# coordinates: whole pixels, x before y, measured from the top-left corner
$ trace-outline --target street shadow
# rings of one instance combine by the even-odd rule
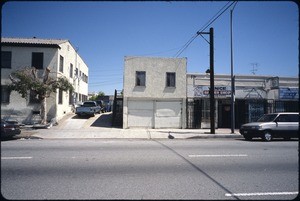
[[[97,127],[112,128],[112,113],[103,113],[103,114],[99,116],[100,117],[96,119],[91,125],[91,127]]]
[[[160,142],[155,140],[152,140],[164,147],[172,152],[176,155],[178,156],[193,167],[195,169],[204,175],[210,180],[221,188],[225,191],[230,194],[234,194],[232,192],[216,180],[204,171],[190,161],[186,158],[177,152],[175,150]],[[238,200],[241,200],[238,197],[233,195],[234,198]]]
[[[234,136],[221,138],[217,136],[214,136],[212,133],[212,136],[194,136],[186,138],[187,139],[219,139],[226,140],[224,139],[229,140],[238,140],[243,137]]]
[[[76,115],[71,118],[73,119],[89,119],[90,117],[91,116],[85,115],[83,115],[81,116]]]

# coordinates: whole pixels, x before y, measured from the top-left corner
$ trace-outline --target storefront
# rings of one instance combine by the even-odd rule
[[[286,111],[295,112],[299,111],[299,101],[298,78],[259,76],[235,76],[235,93],[234,97],[235,103],[235,127],[239,128],[242,124],[255,121],[265,113],[280,112]],[[210,121],[209,74],[187,74],[187,128],[210,128]],[[215,128],[231,128],[231,80],[230,75],[215,75],[215,86],[214,90],[215,98]]]

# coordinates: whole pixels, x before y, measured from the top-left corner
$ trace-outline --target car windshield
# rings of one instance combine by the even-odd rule
[[[85,107],[94,107],[95,105],[95,103],[91,102],[84,102],[83,105]]]
[[[266,114],[268,115],[264,115],[260,118],[259,118],[257,122],[270,122],[274,120],[276,118],[277,114]]]

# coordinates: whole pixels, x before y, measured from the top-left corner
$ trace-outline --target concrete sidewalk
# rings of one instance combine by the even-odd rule
[[[210,134],[210,129],[127,129],[117,128],[111,127],[111,113],[104,113],[88,119],[82,123],[84,125],[75,125],[72,119],[77,119],[76,114],[68,114],[60,121],[58,125],[50,127],[49,129],[33,129],[29,127],[22,129],[22,133],[15,138],[26,138],[51,139],[186,139],[209,138],[243,138],[236,129],[234,134],[231,134],[231,129],[216,129],[214,134]]]
[[[216,129],[216,134],[210,134],[210,129],[131,129],[109,128],[96,128],[74,129],[64,130],[56,129],[52,128],[48,129],[23,130],[21,134],[16,138],[28,138],[51,139],[184,139],[217,138],[242,138],[242,135],[239,134],[237,130],[232,135],[230,129]]]

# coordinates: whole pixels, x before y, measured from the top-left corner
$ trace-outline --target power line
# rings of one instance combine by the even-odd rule
[[[182,47],[175,55],[176,58],[180,56],[182,52],[186,50],[191,43],[197,38],[200,32],[202,32],[215,21],[229,8],[235,3],[237,2],[235,1],[230,4],[230,1],[229,1],[206,23],[202,28],[198,30],[196,34],[191,37]],[[203,36],[201,37],[206,40],[208,42]],[[231,5],[228,5],[229,4]]]
[[[203,31],[209,26],[216,20],[230,7],[235,3],[235,1],[233,2],[228,6],[227,5],[231,2],[230,1],[222,7],[208,22],[207,25],[204,25],[203,28],[199,29],[198,32],[202,32]],[[226,7],[226,6],[228,7],[224,10],[222,10]],[[221,14],[218,14],[219,13]],[[216,16],[218,17],[215,17]]]

